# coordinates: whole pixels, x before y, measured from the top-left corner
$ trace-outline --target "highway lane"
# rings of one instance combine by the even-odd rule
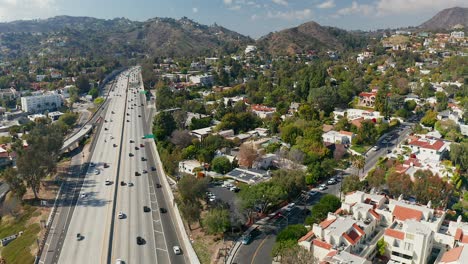
[[[146,162],[141,160],[146,157],[144,149],[140,147],[140,142],[143,135],[143,123],[142,118],[138,117],[142,110],[140,97],[138,95],[138,90],[134,95],[134,88],[129,90],[126,111],[129,115],[125,116],[125,124],[121,160],[120,181],[125,182],[125,185],[119,187],[116,209],[117,213],[121,211],[126,215],[124,219],[115,219],[114,238],[112,254],[112,263],[119,258],[130,263],[169,263],[159,261],[161,253],[157,249],[155,237],[153,234],[153,214],[143,212],[143,205],[150,206],[150,194],[148,178],[148,173],[143,173],[143,170],[148,170]],[[141,236],[145,241],[145,245],[136,245],[136,236]],[[134,86],[135,78],[130,77],[129,87]],[[127,186],[129,182],[135,184],[131,187]],[[167,250],[164,250],[163,254],[167,255]],[[134,175],[137,171],[141,176]],[[128,157],[131,152],[134,156]],[[157,207],[152,210],[159,210]],[[131,139],[133,143],[129,143]]]
[[[102,130],[96,139],[97,141],[95,150],[92,155],[91,162],[97,165],[95,168],[90,168],[84,179],[84,182],[67,233],[64,240],[63,249],[60,255],[59,263],[105,263],[107,256],[107,247],[110,225],[110,221],[112,217],[112,206],[113,193],[115,186],[115,178],[117,174],[117,154],[112,145],[112,141],[120,141],[121,134],[112,135],[111,132],[117,130],[122,127],[123,121],[120,117],[124,116],[124,109],[120,106],[124,104],[125,96],[117,96],[125,93],[126,86],[124,85],[126,78],[121,75],[118,80],[113,92],[111,92],[109,105],[104,118],[109,121],[102,125],[109,130]],[[105,185],[106,178],[114,182],[110,185]],[[77,240],[77,233],[82,235],[83,239]],[[109,168],[104,168],[104,163],[109,164]],[[97,168],[101,172],[98,174],[94,173]]]

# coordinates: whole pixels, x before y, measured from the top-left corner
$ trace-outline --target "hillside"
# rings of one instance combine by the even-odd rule
[[[292,28],[287,29],[277,32],[271,33],[261,38],[257,42],[258,46],[268,52],[274,54],[292,54],[306,52],[309,50],[339,50],[352,49],[362,47],[366,44],[365,37],[359,33],[355,33],[332,27],[324,27],[315,22],[311,21]]]
[[[456,7],[445,9],[438,13],[433,17],[419,26],[419,28],[427,30],[432,30],[443,29],[448,30],[452,29],[455,25],[461,25],[467,28],[468,26],[468,8]]]
[[[87,54],[103,56],[127,56],[134,54],[142,54],[162,56],[186,56],[209,55],[218,50],[223,50],[231,52],[243,47],[248,43],[253,43],[252,39],[217,25],[208,26],[199,24],[185,17],[177,20],[169,18],[156,18],[141,22],[132,21],[124,18],[119,18],[108,20],[84,17],[59,16],[42,20],[25,20],[6,23],[0,23],[1,44],[7,48],[19,54],[33,50],[35,51],[42,50],[47,53],[76,55],[81,54]]]

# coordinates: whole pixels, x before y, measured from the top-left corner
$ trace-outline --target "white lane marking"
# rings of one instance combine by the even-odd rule
[[[156,250],[165,251],[163,252],[168,252],[167,249],[156,248]]]

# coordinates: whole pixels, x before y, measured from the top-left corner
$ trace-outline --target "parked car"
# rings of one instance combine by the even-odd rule
[[[286,211],[290,212],[291,211],[295,208],[295,203],[291,203],[287,205],[289,206],[286,207]]]
[[[332,178],[330,178],[327,182],[328,185],[332,185],[336,183],[336,179]]]
[[[325,190],[329,187],[326,186],[326,184],[323,184],[319,185],[318,189],[321,191]]]
[[[318,194],[318,192],[313,190],[312,190],[308,192],[308,194],[311,198],[312,197]]]
[[[249,233],[248,235],[243,236],[241,241],[243,245],[247,245],[252,241],[252,237]]]

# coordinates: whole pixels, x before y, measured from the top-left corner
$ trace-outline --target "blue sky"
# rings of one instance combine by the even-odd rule
[[[249,36],[256,38],[271,32],[298,25],[304,22],[313,20],[323,25],[334,26],[346,29],[358,29],[369,30],[381,28],[418,25],[432,16],[442,9],[455,6],[468,7],[468,0],[0,0],[0,21],[7,21],[23,19],[45,18],[58,15],[89,16],[108,19],[118,17],[126,17],[132,20],[142,21],[154,17],[169,17],[178,18],[186,16],[198,22],[209,25],[215,23]]]

